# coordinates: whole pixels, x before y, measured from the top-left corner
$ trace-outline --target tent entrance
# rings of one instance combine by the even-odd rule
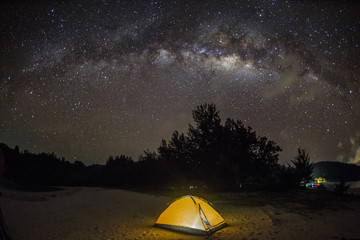
[[[201,204],[197,204],[199,205],[200,217],[204,226],[205,229],[211,229],[212,227],[205,215],[200,205]]]

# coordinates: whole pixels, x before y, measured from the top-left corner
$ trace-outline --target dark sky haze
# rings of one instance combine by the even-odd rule
[[[12,147],[19,145],[21,150],[27,149],[32,152],[54,152],[70,161],[79,160],[87,164],[104,163],[109,156],[125,154],[136,160],[144,150],[156,150],[162,139],[169,140],[174,129],[185,133],[192,120],[190,112],[203,103],[215,103],[223,121],[228,117],[240,120],[251,127],[260,135],[275,141],[283,150],[279,161],[283,163],[295,157],[298,147],[305,148],[313,161],[340,161],[352,163],[360,162],[360,1],[284,1],[275,0],[259,1],[109,1],[75,0],[70,1],[6,1],[1,4],[0,93],[0,141]]]

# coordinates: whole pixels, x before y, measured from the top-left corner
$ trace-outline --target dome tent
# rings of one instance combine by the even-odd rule
[[[187,195],[179,198],[170,203],[166,210],[160,215],[155,224],[155,226],[188,233],[201,235],[210,234],[226,226],[226,222],[216,210],[205,200],[198,197],[194,196]]]

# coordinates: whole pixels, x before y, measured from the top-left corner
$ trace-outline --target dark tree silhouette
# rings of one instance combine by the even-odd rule
[[[256,135],[250,127],[246,128],[241,121],[236,121],[232,119],[228,118],[225,123],[224,129],[223,140],[223,149],[225,161],[224,165],[225,169],[230,172],[232,177],[231,182],[239,186],[244,184],[245,180],[249,178],[252,174],[254,161],[252,151],[251,152],[252,147],[256,142]],[[226,174],[226,171],[223,172]],[[231,184],[229,181],[228,184]]]
[[[169,141],[162,140],[157,152],[147,151],[135,162],[130,158],[123,155],[108,158],[105,165],[97,165],[85,166],[81,161],[69,162],[63,158],[59,159],[54,153],[33,154],[27,151],[20,152],[18,146],[13,150],[6,148],[4,151],[6,170],[4,174],[8,179],[21,183],[49,185],[97,186],[134,187],[157,188],[161,187],[197,185],[205,185],[213,189],[222,190],[227,189],[231,190],[237,189],[241,186],[254,186],[262,188],[270,188],[281,181],[284,176],[285,180],[290,177],[289,171],[278,164],[280,148],[276,143],[256,134],[251,127],[245,127],[241,121],[228,118],[223,125],[215,104],[202,104],[192,111],[194,125],[189,124],[188,130],[185,134],[174,131]],[[300,165],[293,171],[300,175]]]
[[[197,107],[192,114],[196,126],[189,125],[187,135],[179,134],[176,130],[168,144],[164,139],[158,150],[160,159],[169,164],[170,169],[177,169],[189,181],[196,181],[217,188],[223,189],[228,188],[232,189],[237,188],[248,180],[253,176],[253,181],[260,181],[266,184],[270,178],[274,176],[274,172],[278,165],[278,159],[281,148],[276,145],[273,141],[269,141],[264,137],[258,137],[251,127],[246,128],[241,121],[237,121],[230,119],[226,120],[225,125],[221,125],[221,119],[215,105],[213,104],[205,104]]]
[[[303,149],[298,148],[298,153],[296,157],[291,162],[290,168],[292,169],[295,179],[298,185],[302,181],[306,182],[312,180],[312,175],[314,167],[314,164],[311,162],[309,154]]]
[[[219,170],[221,149],[222,146],[221,141],[222,129],[220,116],[214,104],[204,104],[197,107],[192,113],[193,119],[195,123],[195,127],[189,124],[188,136],[189,146],[192,146],[192,159],[194,167],[196,171],[196,176],[204,182],[204,184],[209,184],[213,185],[218,183],[218,179],[217,175]]]
[[[135,181],[138,187],[155,188],[160,186],[164,186],[165,182],[168,184],[172,174],[176,174],[176,172],[170,172],[168,167],[164,165],[163,161],[159,159],[158,155],[154,152],[148,150],[143,153],[140,157],[136,164],[136,179]]]
[[[119,156],[115,156],[117,157],[110,156],[106,163],[105,170],[105,184],[109,186],[118,186],[122,187],[126,186],[130,186],[134,180],[134,163],[132,159],[129,157],[124,156],[126,155],[123,155]]]

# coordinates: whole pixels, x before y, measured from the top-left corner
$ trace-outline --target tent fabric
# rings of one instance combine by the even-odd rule
[[[170,229],[172,230],[181,231],[194,234],[208,234],[218,230],[226,226],[226,222],[216,210],[205,200],[195,196],[188,195],[177,199],[170,204],[167,208],[159,217],[155,224],[157,226]]]

